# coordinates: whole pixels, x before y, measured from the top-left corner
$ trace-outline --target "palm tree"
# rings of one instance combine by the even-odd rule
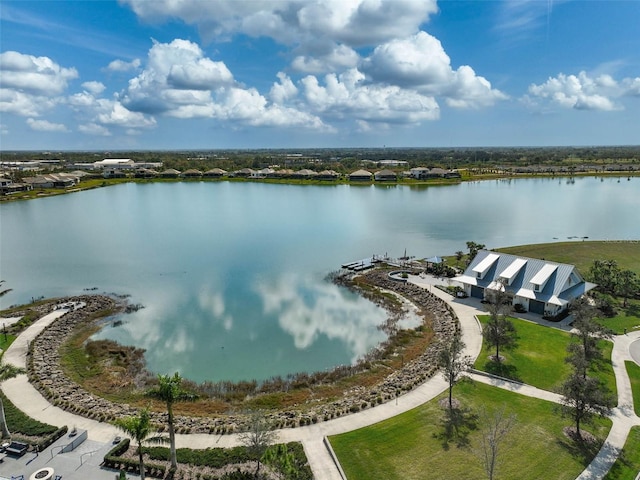
[[[121,430],[133,440],[137,443],[138,449],[140,473],[141,480],[145,480],[145,471],[142,447],[142,442],[158,443],[162,443],[167,440],[162,437],[151,437],[156,431],[151,423],[150,416],[148,409],[143,409],[136,417],[126,417],[118,419],[113,424]]]
[[[25,373],[24,369],[9,364],[5,364],[0,367],[0,383],[8,379],[13,378],[20,374]],[[7,425],[2,397],[0,394],[0,428],[2,432],[2,439],[10,438],[10,433]]]
[[[197,397],[196,395],[183,389],[182,384],[183,379],[177,371],[173,377],[166,375],[158,375],[158,386],[147,392],[148,396],[165,402],[167,407],[169,436],[171,459],[171,468],[177,468],[177,462],[175,440],[174,420],[172,407],[175,402],[182,401],[195,401]]]
[[[0,280],[0,297],[1,297],[8,293],[12,291],[12,289],[8,289],[2,290],[1,291],[2,285],[5,281],[4,280]]]

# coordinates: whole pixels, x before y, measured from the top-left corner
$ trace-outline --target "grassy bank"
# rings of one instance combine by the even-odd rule
[[[466,410],[455,435],[455,430],[448,434],[444,422],[444,411],[437,403],[443,395],[415,409],[372,426],[330,438],[331,443],[349,480],[386,479],[413,479],[428,480],[462,478],[469,480],[486,478],[479,455],[479,443],[481,439],[481,427],[478,415],[482,408],[490,409],[504,406],[507,413],[517,415],[517,423],[509,434],[501,452],[498,478],[506,480],[535,480],[548,477],[551,471],[555,480],[575,479],[597,452],[611,425],[610,420],[598,420],[594,427],[587,427],[598,439],[598,445],[577,446],[562,433],[563,427],[570,425],[570,421],[559,416],[554,404],[520,395],[482,384],[466,382],[455,387],[454,395]]]
[[[633,242],[617,241],[587,241],[583,242],[562,242],[517,246],[513,247],[497,248],[496,251],[535,258],[539,258],[561,263],[566,263],[575,265],[583,276],[587,275],[592,265],[594,260],[615,260],[621,268],[631,270],[640,276],[640,241]]]

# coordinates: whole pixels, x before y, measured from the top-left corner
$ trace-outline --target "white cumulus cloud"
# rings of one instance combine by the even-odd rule
[[[135,59],[130,62],[126,62],[122,60],[117,59],[109,63],[107,67],[107,71],[118,72],[126,72],[140,68],[141,63],[140,59]]]
[[[82,87],[89,92],[94,95],[99,95],[106,89],[105,85],[100,82],[96,81],[90,81],[82,83]]]
[[[47,57],[37,57],[13,51],[8,51],[0,54],[0,70],[2,74],[0,78],[0,86],[24,92],[43,95],[56,95],[62,93],[66,88],[69,80],[77,78],[78,74],[75,68],[63,68]]]
[[[396,39],[377,47],[369,57],[363,60],[360,68],[375,82],[385,83],[413,89],[426,94],[445,97],[450,106],[461,108],[492,105],[495,101],[507,98],[505,94],[491,87],[490,82],[483,77],[477,75],[470,66],[462,66],[455,70],[451,67],[451,63],[439,40],[425,32],[420,32],[410,37]]]
[[[321,84],[315,76],[307,76],[301,80],[304,90],[304,97],[313,110],[337,118],[353,118],[357,120],[394,123],[414,123],[423,120],[432,120],[439,117],[439,107],[433,96],[427,96],[411,90],[402,89],[397,86],[366,84],[364,75],[355,68],[340,75],[331,74],[324,76],[324,85]]]
[[[540,100],[566,108],[570,108],[582,110],[595,110],[608,111],[624,108],[619,101],[623,96],[634,96],[640,94],[640,77],[632,78],[626,78],[621,81],[617,81],[610,75],[604,74],[593,76],[582,70],[578,75],[568,75],[561,73],[555,77],[551,77],[544,83],[530,85],[528,89],[528,101]]]
[[[78,126],[78,130],[82,133],[87,135],[102,136],[111,136],[111,132],[105,127],[92,122],[86,124],[82,124]]]
[[[186,40],[176,39],[169,43],[155,42],[149,52],[148,62],[141,73],[129,81],[128,87],[120,96],[121,102],[128,110],[142,114],[162,114],[179,118],[208,118],[236,123],[242,125],[271,127],[276,126],[295,126],[313,129],[328,129],[319,118],[294,106],[280,104],[294,96],[296,88],[286,76],[280,76],[280,83],[274,86],[269,99],[253,88],[245,88],[235,81],[232,74],[223,62],[216,62],[204,56],[202,49],[196,44]]]
[[[68,130],[64,124],[50,122],[46,120],[37,120],[32,118],[28,118],[26,122],[32,130],[38,131],[51,132],[67,132]]]
[[[70,80],[77,78],[78,74],[75,68],[63,68],[48,57],[38,57],[13,51],[0,53],[0,111],[30,117],[40,116],[43,112],[51,108],[62,100],[58,95],[62,94],[67,87]]]
[[[155,119],[146,117],[141,112],[132,112],[118,102],[113,102],[110,111],[100,114],[97,118],[99,122],[103,124],[129,128],[149,128],[156,125]]]

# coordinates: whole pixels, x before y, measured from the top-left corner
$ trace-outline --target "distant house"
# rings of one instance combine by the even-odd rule
[[[274,169],[267,167],[259,170],[252,170],[251,169],[250,178],[254,178],[261,179],[274,177],[276,172]]]
[[[135,172],[135,177],[138,178],[153,178],[159,175],[155,170],[144,168],[137,168]]]
[[[227,171],[224,170],[219,168],[214,168],[207,171],[203,174],[205,177],[214,178],[220,178],[226,175],[227,175]]]
[[[397,176],[395,172],[391,170],[386,169],[377,172],[376,171],[374,175],[375,181],[397,181]]]
[[[425,167],[415,167],[410,170],[410,174],[412,178],[419,179],[423,179],[428,178],[429,174],[429,168]]]
[[[14,183],[11,179],[0,177],[0,194],[7,195],[23,191],[28,191],[33,189],[33,185],[26,183]]]
[[[432,168],[430,169],[426,167],[417,167],[410,170],[410,177],[417,179],[424,179],[447,178],[460,178],[460,173],[456,170],[447,170],[437,167]]]
[[[578,298],[596,286],[592,283],[586,282],[573,265],[559,263],[484,250],[481,249],[462,275],[453,279],[463,284],[463,289],[469,296],[484,299],[487,290],[503,289],[513,294],[513,304],[521,304],[526,311],[543,315],[554,316],[565,310]]]
[[[193,178],[202,177],[203,173],[199,170],[195,169],[188,169],[181,174],[181,177],[188,178]]]
[[[167,178],[176,178],[180,175],[180,171],[179,171],[175,169],[167,169],[160,173],[160,177]]]
[[[313,178],[317,176],[317,172],[314,171],[309,169],[301,169],[301,170],[294,172],[293,176],[296,178],[306,179]]]
[[[339,178],[339,174],[336,172],[332,170],[325,170],[320,172],[319,171],[317,178],[320,180],[335,180]]]
[[[349,180],[352,181],[371,181],[373,176],[374,175],[370,172],[361,169],[351,173],[349,176]]]
[[[26,177],[23,179],[24,183],[31,185],[32,188],[66,188],[74,186],[80,182],[80,178],[79,176],[67,173],[57,173],[55,174],[51,174],[39,175],[35,177]]]
[[[249,168],[243,168],[243,169],[235,171],[234,171],[232,175],[236,177],[242,177],[246,178],[251,177],[254,172],[255,171]]]

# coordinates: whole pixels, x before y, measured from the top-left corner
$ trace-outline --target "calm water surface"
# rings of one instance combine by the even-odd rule
[[[126,317],[123,326],[105,328],[98,336],[147,349],[147,365],[155,372],[179,371],[196,381],[228,379],[259,379],[301,371],[315,371],[354,361],[385,338],[377,327],[385,318],[384,312],[368,302],[322,280],[342,263],[377,254],[426,256],[451,254],[464,249],[468,239],[494,247],[562,240],[575,236],[596,239],[640,239],[640,178],[619,179],[577,178],[573,183],[556,179],[499,180],[426,188],[363,186],[303,186],[220,182],[127,184],[45,199],[0,205],[0,276],[14,291],[2,299],[2,306],[30,301],[32,297],[74,295],[88,288],[131,295],[131,301],[147,307]]]

